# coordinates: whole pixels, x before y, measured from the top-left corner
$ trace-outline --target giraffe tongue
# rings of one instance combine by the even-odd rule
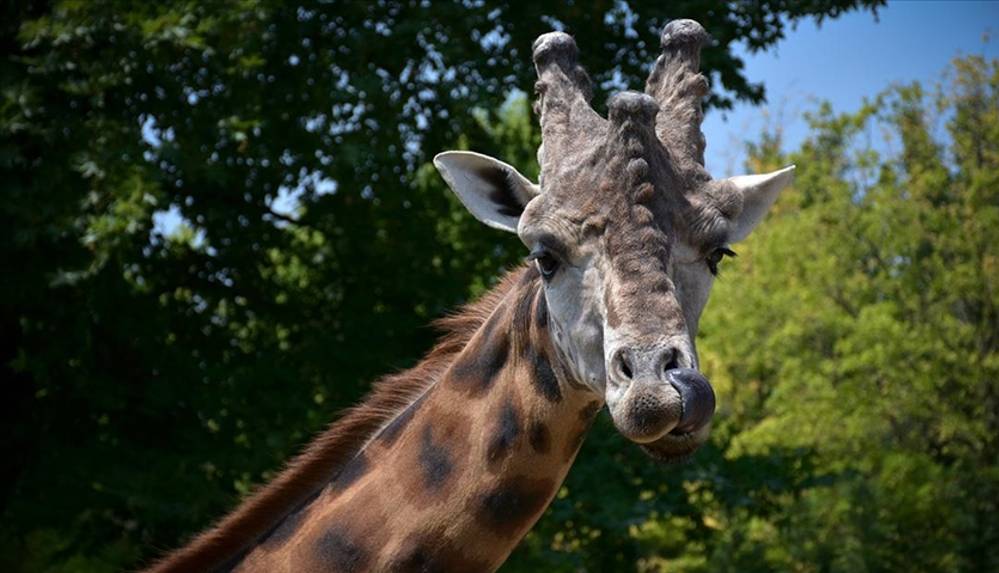
[[[693,432],[701,428],[709,422],[715,410],[715,396],[709,381],[697,370],[686,368],[670,369],[666,374],[667,380],[674,387],[681,397],[682,409],[681,419],[671,433],[676,434],[684,434]]]

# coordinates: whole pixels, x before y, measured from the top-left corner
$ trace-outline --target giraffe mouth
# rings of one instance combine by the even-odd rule
[[[688,369],[678,369],[667,372],[667,379],[681,396],[683,413],[678,424],[664,436],[652,442],[642,445],[643,450],[654,459],[667,463],[681,463],[686,461],[707,441],[710,431],[711,421],[715,408],[715,398],[713,390],[708,380],[696,370]]]
[[[652,458],[660,462],[672,464],[684,463],[689,460],[692,456],[707,440],[710,433],[710,420],[700,427],[691,431],[681,431],[674,429],[661,438],[652,442],[640,445],[643,451]]]

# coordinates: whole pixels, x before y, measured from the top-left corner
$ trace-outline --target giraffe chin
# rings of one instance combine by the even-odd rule
[[[676,464],[688,461],[692,456],[707,440],[710,433],[711,424],[708,420],[704,425],[694,430],[687,432],[672,431],[654,441],[639,445],[646,454],[657,461],[670,464]]]

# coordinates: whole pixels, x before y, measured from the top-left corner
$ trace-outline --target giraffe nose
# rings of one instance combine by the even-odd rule
[[[611,381],[620,385],[629,385],[634,379],[643,378],[649,378],[657,380],[665,380],[668,372],[680,367],[679,360],[680,352],[675,346],[653,352],[639,352],[626,348],[620,348],[614,353],[611,368]]]

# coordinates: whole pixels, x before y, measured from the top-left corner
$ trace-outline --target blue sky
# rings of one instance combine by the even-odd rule
[[[802,113],[816,108],[819,101],[828,100],[837,113],[858,110],[864,98],[874,96],[892,83],[909,83],[915,80],[929,86],[938,80],[950,61],[957,55],[982,54],[989,58],[999,58],[999,42],[994,37],[999,31],[999,2],[909,1],[890,3],[879,11],[877,18],[866,12],[853,12],[817,26],[812,21],[802,22],[770,51],[748,54],[743,46],[737,46],[738,53],[745,61],[745,75],[751,82],[761,82],[766,86],[767,103],[759,106],[738,103],[733,111],[709,111],[702,126],[707,140],[706,167],[716,177],[738,174],[743,169],[745,141],[756,138],[766,127],[780,125],[783,132],[785,149],[794,149],[808,133]],[[993,36],[987,43],[982,39],[988,34]]]

